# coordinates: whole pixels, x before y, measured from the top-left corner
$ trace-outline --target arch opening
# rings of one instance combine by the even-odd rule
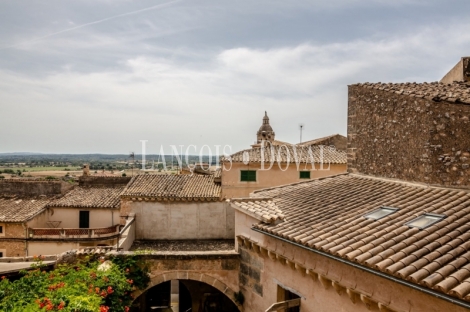
[[[215,278],[202,274],[200,279],[182,278],[175,276],[168,276],[179,273],[169,274],[167,273],[153,278],[148,288],[143,291],[137,291],[133,294],[135,298],[131,308],[131,312],[173,312],[177,311],[182,312],[238,312],[243,311],[242,307],[235,301],[233,290]]]

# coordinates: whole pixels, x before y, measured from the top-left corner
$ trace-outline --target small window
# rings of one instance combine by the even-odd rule
[[[300,179],[310,179],[310,171],[300,171]]]
[[[4,257],[3,252],[0,252],[0,258],[3,258]]]
[[[256,170],[241,170],[241,181],[251,182],[252,181],[256,181]]]
[[[3,234],[3,226],[0,226],[0,234]]]
[[[430,213],[426,213],[426,214],[420,216],[404,224],[410,227],[415,227],[421,229],[427,228],[428,227],[442,220],[447,216],[443,215],[435,214]]]
[[[398,208],[388,207],[380,207],[380,208],[373,211],[363,216],[365,217],[365,218],[374,220],[378,220],[383,218],[393,213],[398,210]]]

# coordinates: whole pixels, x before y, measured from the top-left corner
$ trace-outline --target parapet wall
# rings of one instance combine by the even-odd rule
[[[8,179],[4,180],[0,180],[0,194],[3,195],[33,196],[46,195],[55,195],[64,194],[73,188],[73,184],[67,182],[61,181],[28,180],[16,179]]]
[[[115,177],[109,176],[111,177],[105,176],[80,176],[79,179],[79,186],[106,186],[121,185],[125,185],[130,181],[132,177]]]
[[[424,98],[420,98],[354,85],[349,87],[348,128],[348,172],[359,173],[437,185],[470,188],[470,105],[445,102],[437,102]]]

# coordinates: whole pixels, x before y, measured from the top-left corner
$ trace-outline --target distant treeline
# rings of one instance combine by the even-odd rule
[[[68,166],[80,168],[85,163],[90,164],[90,169],[94,170],[103,169],[115,169],[119,170],[126,169],[130,167],[141,167],[142,156],[136,154],[133,158],[128,155],[118,154],[0,154],[0,166],[7,167],[25,166],[30,167]],[[210,162],[208,156],[202,156],[202,158],[196,155],[189,155],[187,161],[191,164],[202,162],[214,164],[217,162],[214,156]],[[152,167],[157,168],[159,162],[164,161],[160,155],[146,155],[146,168]],[[175,166],[178,164],[176,156],[168,155],[164,155],[166,166],[173,164]],[[183,155],[182,160],[183,166],[187,166],[185,157]]]

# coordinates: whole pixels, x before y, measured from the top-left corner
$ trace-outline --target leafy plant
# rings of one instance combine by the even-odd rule
[[[13,312],[61,311],[68,312],[115,312],[129,312],[129,307],[133,300],[132,291],[137,288],[141,289],[146,288],[149,281],[147,264],[131,255],[130,257],[111,257],[108,262],[103,264],[104,259],[99,260],[94,257],[87,257],[75,263],[59,265],[56,269],[49,272],[45,270],[40,259],[33,265],[33,269],[29,271],[22,271],[23,276],[14,282],[2,277],[0,283],[0,311]]]

